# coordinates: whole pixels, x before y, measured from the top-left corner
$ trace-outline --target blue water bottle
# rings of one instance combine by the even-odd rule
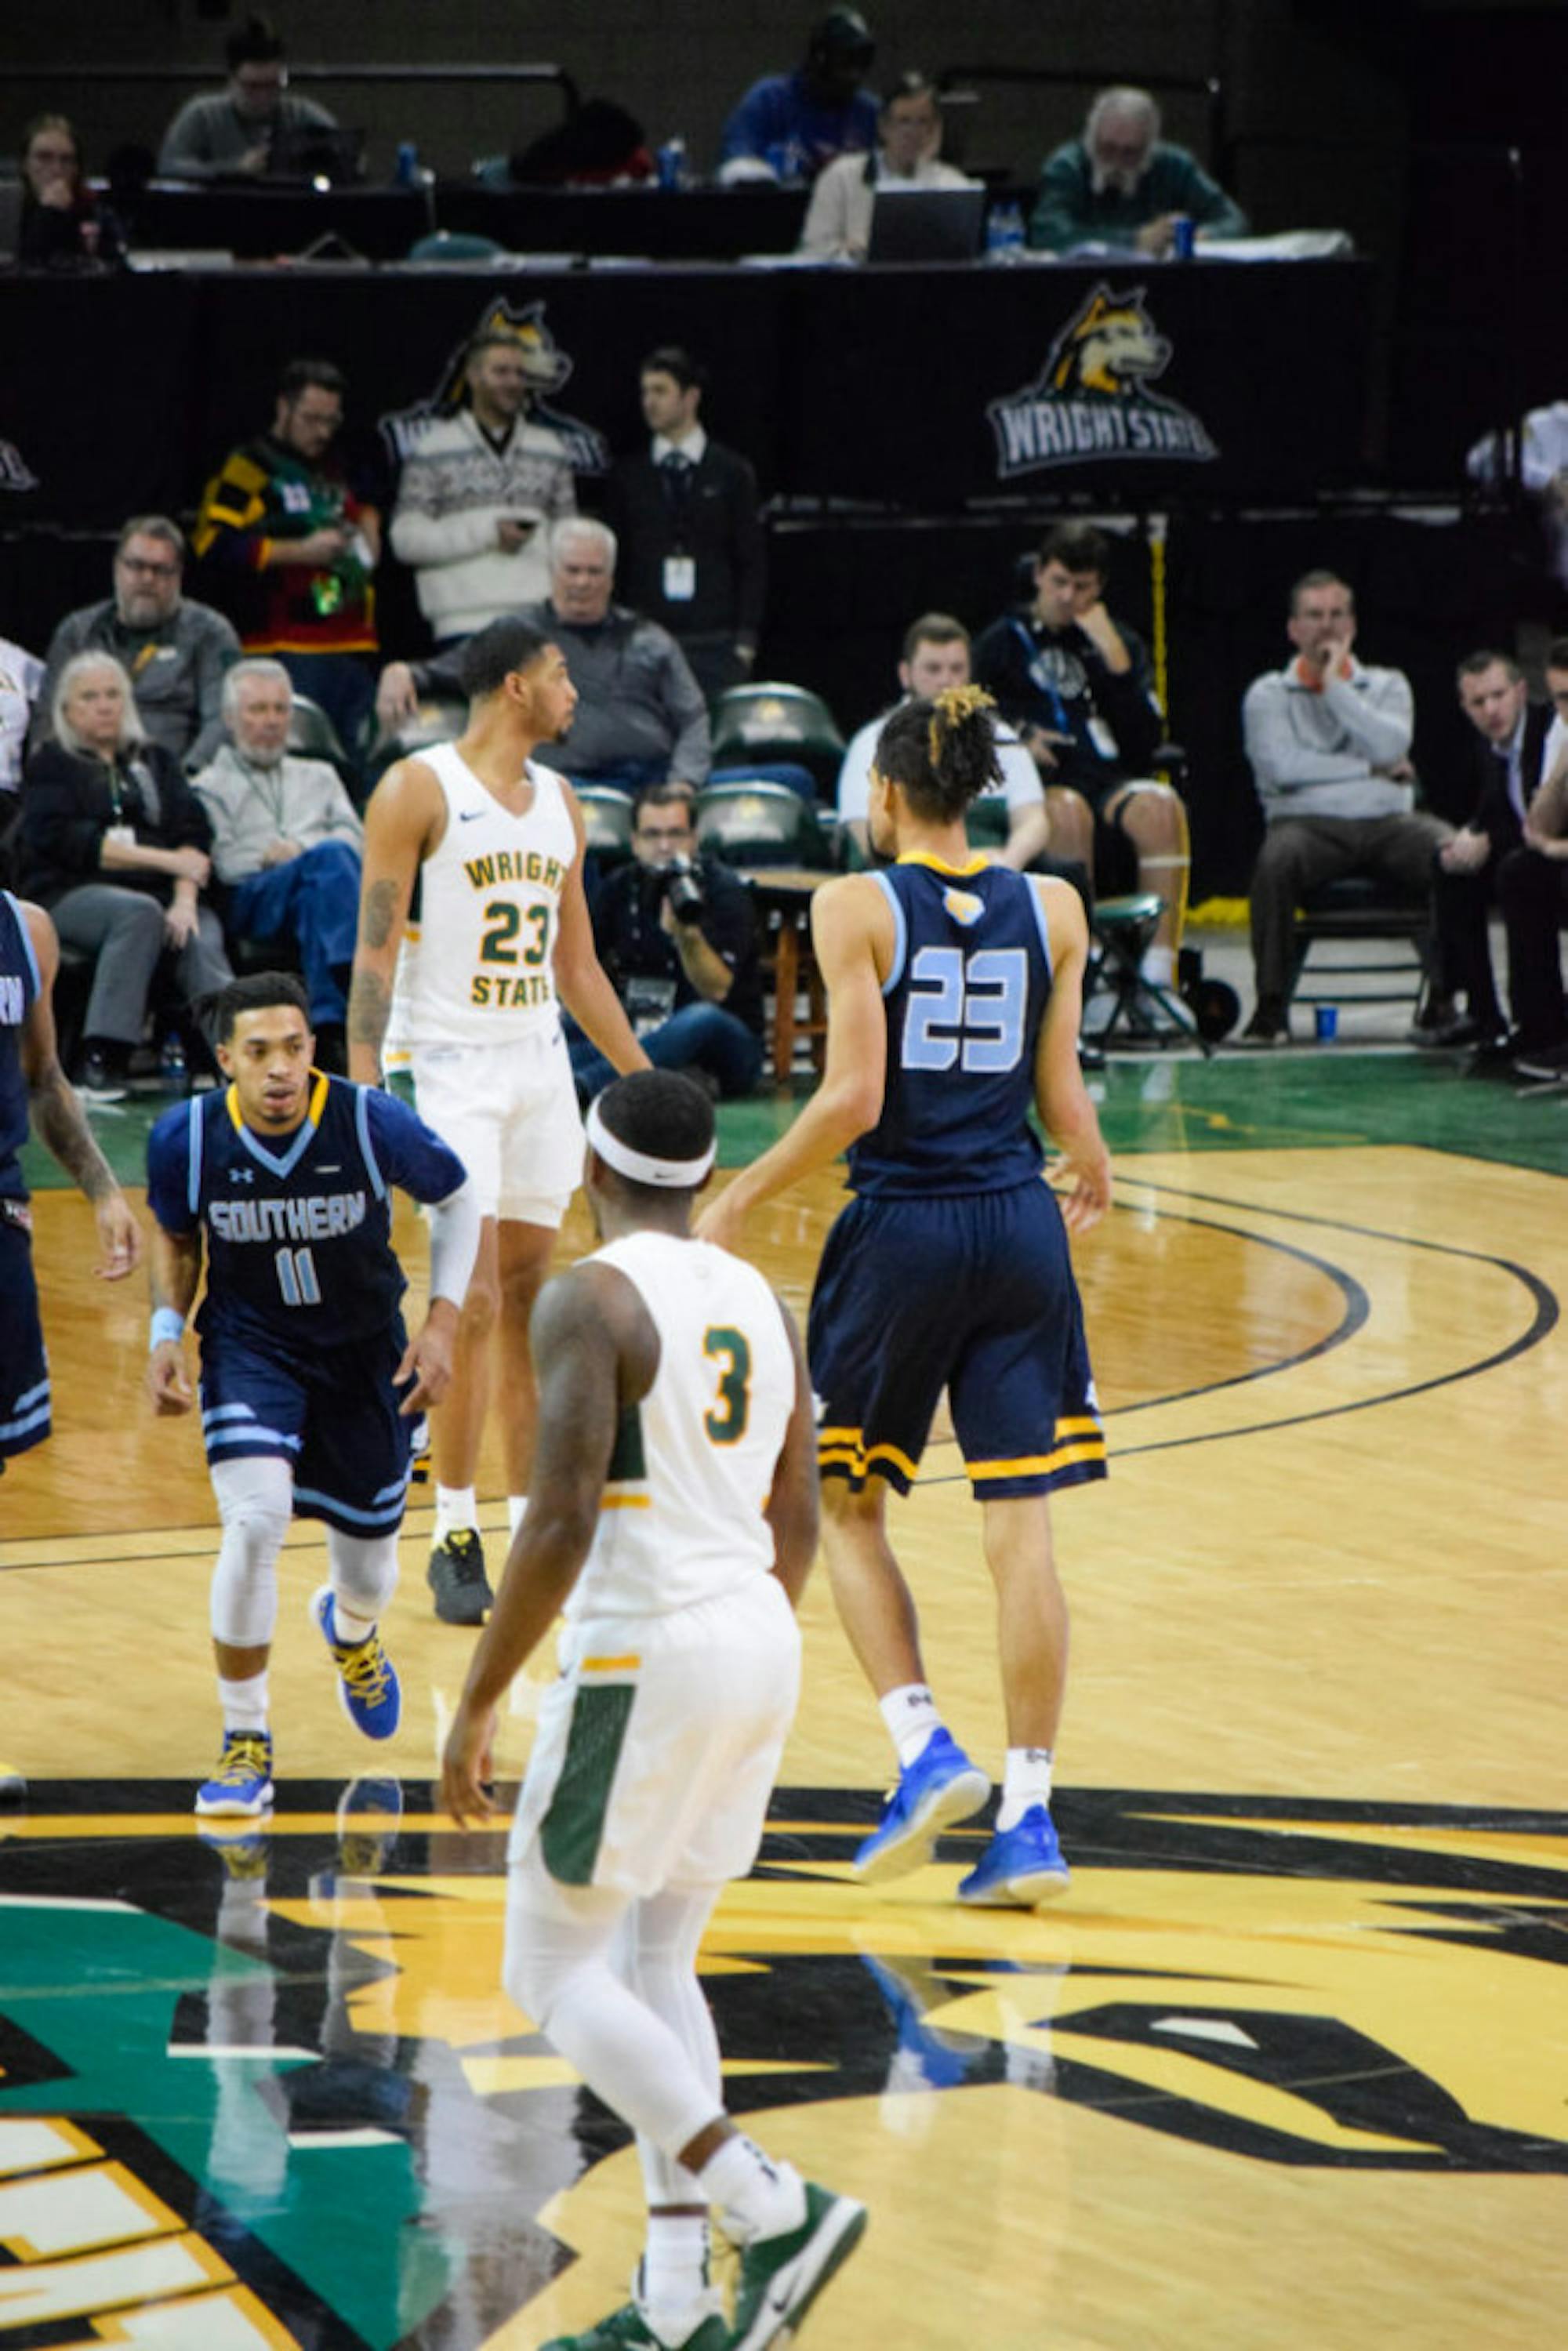
[[[414,188],[419,183],[419,162],[417,146],[412,141],[400,143],[397,151],[394,175],[396,184],[404,188]]]
[[[656,152],[657,183],[662,190],[678,192],[687,184],[686,145],[683,137],[675,136],[667,141]]]

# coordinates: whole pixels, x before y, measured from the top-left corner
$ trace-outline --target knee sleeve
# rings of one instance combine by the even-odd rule
[[[380,1619],[396,1589],[399,1569],[396,1533],[390,1533],[371,1538],[353,1537],[333,1527],[327,1531],[331,1587],[356,1614]]]
[[[214,1464],[211,1474],[223,1523],[223,1536],[212,1579],[210,1608],[212,1635],[218,1641],[234,1647],[267,1646],[272,1639],[277,1615],[276,1561],[291,1520],[292,1479],[287,1463],[272,1458],[246,1458]]]

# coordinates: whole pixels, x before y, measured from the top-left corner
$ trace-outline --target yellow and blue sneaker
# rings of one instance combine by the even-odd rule
[[[874,1884],[913,1870],[929,1859],[936,1836],[946,1828],[972,1815],[987,1802],[991,1785],[988,1776],[970,1761],[945,1729],[938,1728],[914,1761],[901,1770],[898,1784],[885,1801],[878,1828],[859,1848],[852,1865],[861,1881]]]
[[[202,1816],[228,1815],[257,1816],[272,1809],[274,1796],[271,1737],[266,1730],[225,1729],[223,1747],[214,1775],[199,1787],[194,1804],[195,1813]]]
[[[958,1883],[957,1897],[967,1905],[1030,1907],[1067,1891],[1071,1874],[1061,1855],[1054,1826],[1044,1804],[1034,1804],[1010,1828],[997,1831],[974,1868]]]
[[[402,1715],[400,1681],[375,1630],[359,1644],[343,1644],[337,1636],[331,1587],[324,1584],[312,1597],[309,1612],[329,1647],[339,1672],[339,1698],[350,1720],[367,1737],[380,1741],[393,1736]]]

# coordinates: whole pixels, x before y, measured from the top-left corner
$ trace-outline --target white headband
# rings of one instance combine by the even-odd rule
[[[604,1123],[597,1098],[590,1104],[586,1123],[587,1140],[607,1165],[632,1181],[662,1188],[695,1189],[710,1173],[716,1159],[716,1137],[698,1158],[683,1161],[660,1159],[640,1153],[612,1134]]]

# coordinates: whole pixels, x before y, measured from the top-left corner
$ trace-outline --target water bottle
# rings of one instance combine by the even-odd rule
[[[186,1055],[182,1039],[176,1031],[170,1031],[163,1040],[160,1055],[160,1077],[164,1087],[169,1091],[182,1092],[188,1091],[188,1071]]]
[[[396,185],[412,190],[420,184],[420,172],[417,144],[411,141],[402,141],[397,150],[394,175]]]
[[[1015,200],[993,205],[987,215],[987,257],[994,262],[1010,263],[1019,257],[1025,246],[1025,231],[1020,204]]]
[[[688,184],[686,144],[683,137],[677,135],[665,141],[656,152],[657,184],[664,191],[678,192]]]

